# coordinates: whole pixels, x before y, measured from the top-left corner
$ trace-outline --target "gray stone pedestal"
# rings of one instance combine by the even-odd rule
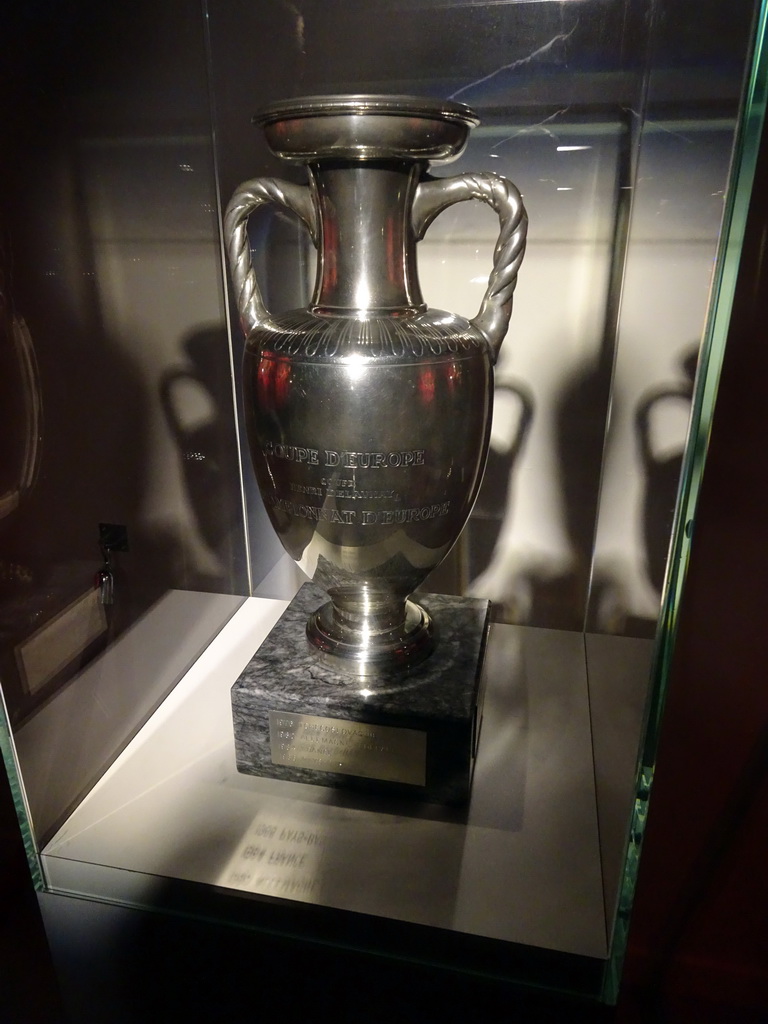
[[[428,610],[436,625],[437,643],[433,655],[409,672],[360,677],[336,669],[314,653],[305,636],[307,617],[328,599],[322,590],[310,583],[304,585],[239,677],[231,691],[238,771],[290,781],[404,795],[431,802],[460,803],[468,800],[482,715],[481,670],[487,635],[490,605],[488,601],[437,595],[419,595],[418,600]]]

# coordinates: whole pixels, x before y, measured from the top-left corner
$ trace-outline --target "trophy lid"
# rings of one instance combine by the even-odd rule
[[[253,122],[263,128],[269,146],[276,155],[288,160],[304,163],[327,158],[362,160],[401,158],[445,162],[455,159],[464,149],[470,128],[479,124],[479,119],[470,107],[454,101],[404,95],[353,94],[301,97],[278,102],[254,116]]]

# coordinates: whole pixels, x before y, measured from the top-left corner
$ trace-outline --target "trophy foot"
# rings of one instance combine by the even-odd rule
[[[434,650],[434,628],[431,616],[416,602],[405,600],[404,617],[397,625],[383,628],[360,621],[354,625],[329,602],[309,617],[306,630],[309,643],[339,669],[362,676],[389,671],[405,671],[424,661]]]

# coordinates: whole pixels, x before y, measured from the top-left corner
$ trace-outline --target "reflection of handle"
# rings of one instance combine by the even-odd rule
[[[40,466],[42,422],[42,401],[36,357],[30,334],[24,320],[15,316],[10,327],[10,331],[14,352],[20,372],[24,406],[24,421],[23,426],[24,448],[18,486],[0,495],[0,520],[11,513],[19,504],[22,495],[33,486]]]
[[[447,207],[461,201],[477,199],[491,206],[499,216],[500,230],[494,253],[494,261],[487,288],[479,313],[471,322],[488,340],[495,362],[508,326],[512,308],[512,298],[524,253],[527,228],[527,217],[520,193],[510,181],[491,172],[476,172],[448,178],[424,181],[418,185],[413,206],[413,226],[417,240],[422,238],[432,221]]]
[[[274,178],[257,178],[243,183],[235,192],[227,208],[224,221],[224,234],[235,291],[235,297],[243,328],[246,335],[266,320],[268,314],[263,302],[251,261],[247,227],[247,220],[251,213],[264,204],[273,203],[284,206],[298,215],[308,228],[314,244],[317,240],[317,215],[311,191],[308,185],[298,185]]]

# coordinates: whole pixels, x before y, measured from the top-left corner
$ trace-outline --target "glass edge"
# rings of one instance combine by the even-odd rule
[[[764,127],[768,89],[768,47],[765,34],[768,22],[768,0],[763,0],[756,12],[751,59],[745,80],[740,117],[734,145],[727,202],[723,216],[706,326],[703,334],[688,441],[686,445],[667,564],[667,572],[650,676],[650,689],[636,778],[635,800],[628,835],[622,882],[603,983],[602,1002],[613,1005],[618,998],[643,840],[671,664],[677,634],[680,603],[689,564],[695,518],[712,427],[713,415],[728,335],[759,148]]]
[[[237,384],[238,379],[234,349],[234,329],[232,313],[232,298],[227,270],[228,264],[224,230],[224,214],[226,203],[222,194],[219,154],[218,129],[219,121],[212,76],[212,48],[209,0],[199,0],[204,48],[207,101],[210,124],[210,160],[215,206],[215,219],[217,235],[221,310],[226,328],[233,418],[233,434],[237,458],[243,543],[245,554],[245,571],[248,596],[254,596],[254,579],[248,499],[244,477],[245,460],[243,426]]]
[[[5,767],[10,789],[34,889],[39,892],[47,890],[38,846],[35,839],[30,810],[25,795],[17,756],[4,696],[0,686],[0,754]]]

